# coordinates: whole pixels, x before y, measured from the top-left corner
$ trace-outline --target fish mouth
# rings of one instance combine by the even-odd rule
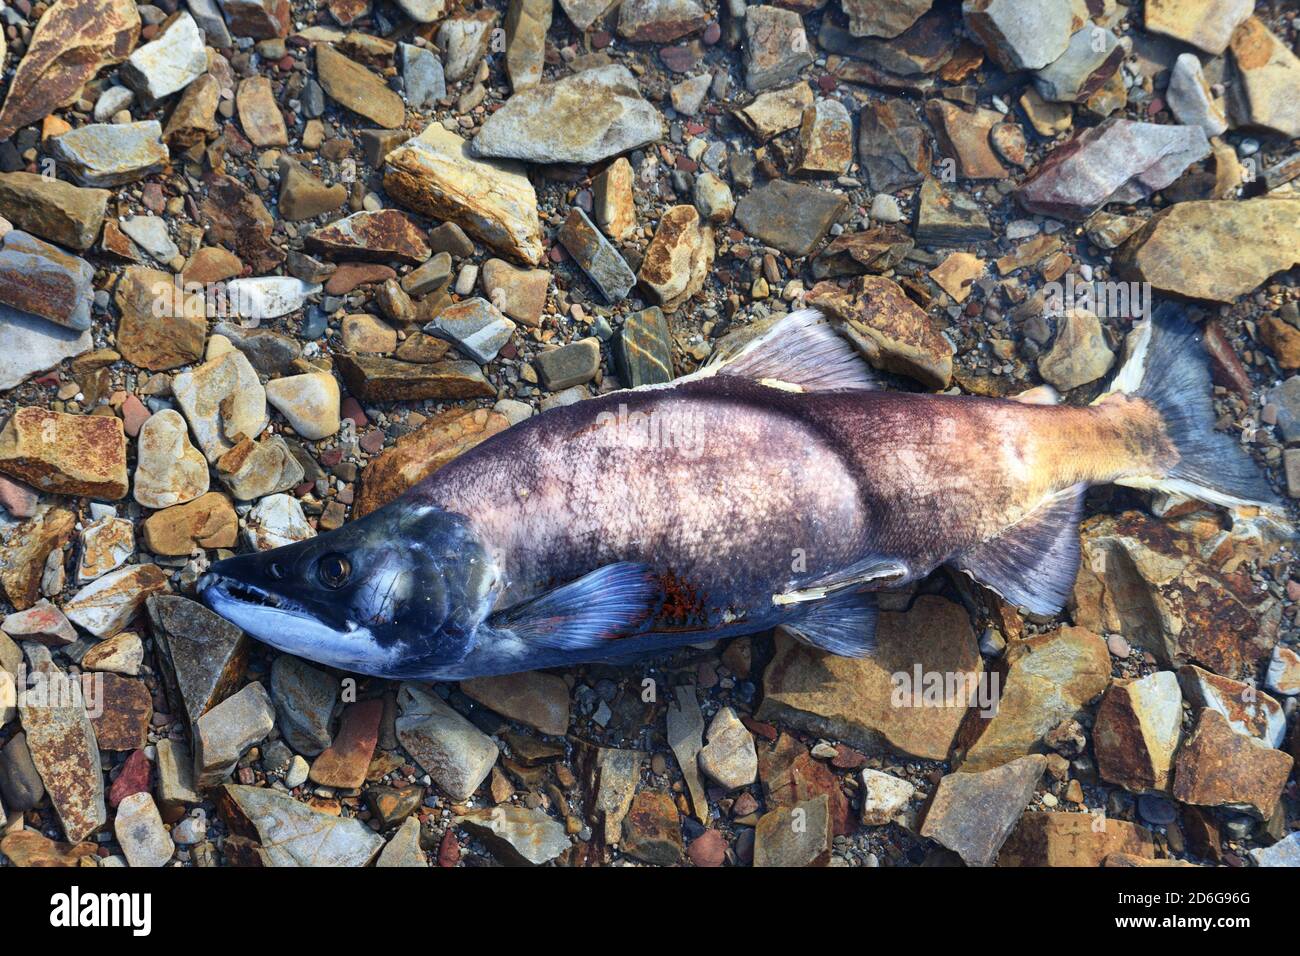
[[[250,609],[258,608],[295,616],[304,616],[307,610],[297,602],[253,584],[210,571],[200,577],[196,590],[198,598],[211,609],[219,613],[233,608]]]

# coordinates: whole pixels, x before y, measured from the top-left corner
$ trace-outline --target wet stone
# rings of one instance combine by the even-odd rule
[[[621,255],[596,228],[584,211],[573,206],[559,234],[560,242],[609,303],[616,303],[626,297],[636,283],[636,277]]]
[[[493,304],[482,298],[475,297],[443,309],[434,320],[424,327],[425,332],[451,342],[467,357],[481,364],[491,362],[510,339],[516,328],[515,324],[503,316]]]
[[[236,690],[243,678],[249,650],[248,640],[241,630],[194,601],[175,595],[158,595],[147,601],[150,628],[160,652],[158,658],[166,683],[169,702],[175,712],[183,713],[192,725],[201,716]]]
[[[735,221],[746,233],[792,256],[805,256],[812,250],[842,213],[846,205],[845,197],[815,187],[781,180],[773,180],[746,193],[736,206]]]

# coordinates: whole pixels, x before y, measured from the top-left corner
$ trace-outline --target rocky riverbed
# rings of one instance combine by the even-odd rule
[[[1078,405],[1098,396],[1121,359],[1135,315],[1151,300],[1184,299],[1204,328],[1222,429],[1240,439],[1285,497],[1300,495],[1300,16],[1283,0],[965,0],[558,0],[161,0],[11,0],[0,24],[0,866],[827,865],[1300,865],[1299,586],[1288,527],[1267,514],[1106,487],[1089,493],[1075,595],[1058,620],[1028,619],[964,578],[889,599],[872,659],[831,658],[776,633],[691,649],[629,667],[596,666],[436,685],[382,681],[325,669],[261,646],[193,600],[197,577],[218,557],[300,541],[371,511],[485,438],[549,408],[691,372],[754,322],[815,303],[898,388],[1008,397],[1047,384]]]

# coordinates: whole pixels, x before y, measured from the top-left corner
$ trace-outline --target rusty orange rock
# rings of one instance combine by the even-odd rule
[[[110,500],[121,499],[127,495],[126,442],[121,421],[115,417],[65,414],[34,407],[24,407],[16,411],[0,434],[0,471],[50,493],[69,495],[81,495]]]

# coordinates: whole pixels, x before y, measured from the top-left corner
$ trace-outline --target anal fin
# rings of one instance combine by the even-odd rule
[[[559,650],[573,650],[599,648],[634,631],[651,617],[659,600],[660,586],[648,566],[632,562],[619,562],[602,567],[586,575],[490,617],[486,623],[494,630],[508,630],[518,638],[534,646]]]
[[[784,627],[806,643],[840,656],[855,657],[869,656],[875,649],[875,639],[878,614],[876,598],[873,593],[860,591],[837,594],[809,605],[806,610],[783,623]]]
[[[981,584],[995,591],[1010,603],[1035,614],[1054,615],[1064,607],[1073,588],[1080,561],[1079,526],[1085,485],[1079,484],[1066,489],[1048,498],[1035,510],[997,536],[979,544],[958,555],[951,563]]]

